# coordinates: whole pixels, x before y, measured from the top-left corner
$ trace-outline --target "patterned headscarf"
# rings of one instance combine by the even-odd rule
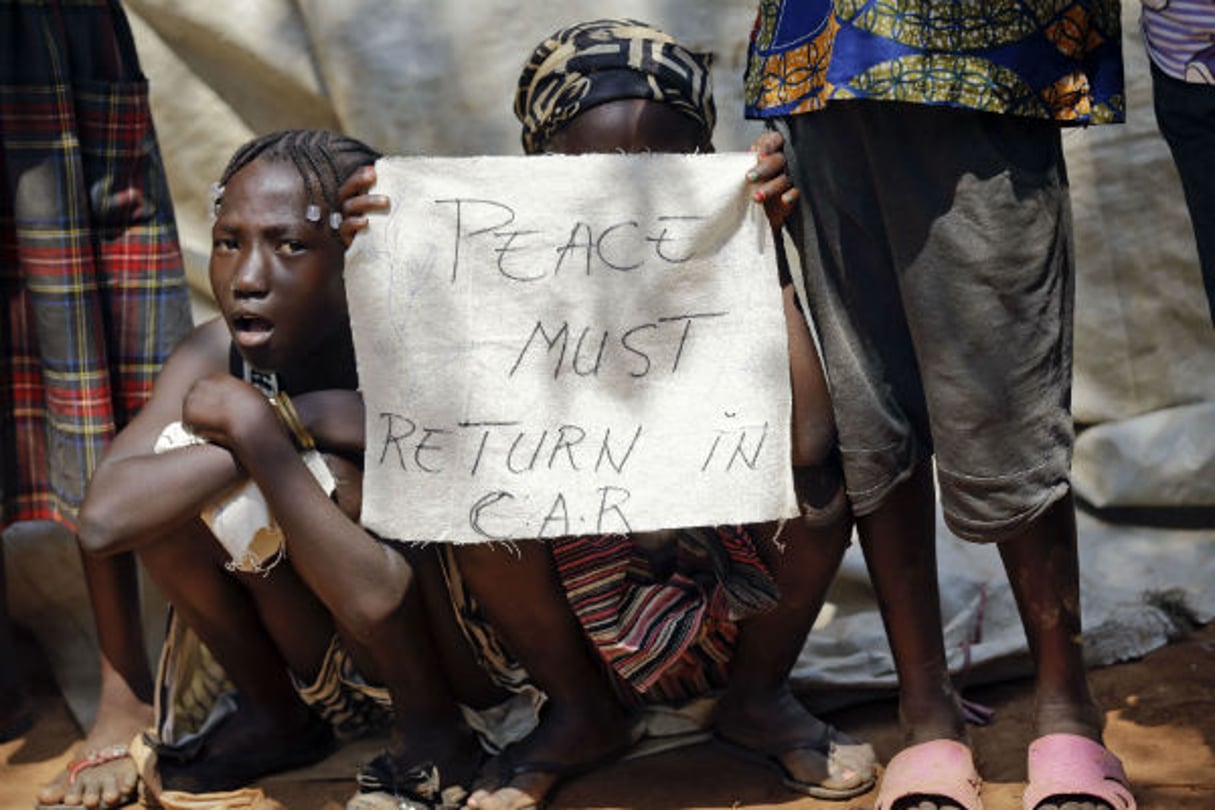
[[[522,143],[527,154],[541,153],[548,138],[582,111],[610,101],[635,98],[667,103],[693,118],[710,135],[716,120],[709,69],[712,56],[688,51],[667,34],[644,23],[627,19],[604,19],[575,24],[554,33],[534,50],[520,77],[514,103],[515,116],[523,123]]]

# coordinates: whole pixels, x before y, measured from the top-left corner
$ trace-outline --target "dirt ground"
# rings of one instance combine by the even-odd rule
[[[1215,806],[1215,627],[1214,623],[1140,660],[1094,671],[1092,679],[1098,698],[1107,709],[1107,743],[1125,762],[1141,810],[1212,810]],[[728,810],[783,808],[787,810],[871,810],[876,791],[849,802],[820,802],[789,793],[772,773],[707,743],[611,766],[563,786],[550,808],[597,808]],[[69,760],[80,732],[35,652],[27,643],[38,721],[24,737],[0,746],[0,810],[30,809],[37,787]],[[1019,810],[1026,777],[1024,753],[1030,738],[1031,685],[1027,680],[969,690],[966,696],[996,708],[994,724],[973,730],[976,757],[985,779],[983,794],[985,810]],[[839,727],[872,742],[883,762],[897,751],[899,741],[894,702],[886,701],[840,711],[827,716]],[[267,792],[292,810],[339,810],[351,791],[350,781],[303,781],[279,778],[265,784]]]

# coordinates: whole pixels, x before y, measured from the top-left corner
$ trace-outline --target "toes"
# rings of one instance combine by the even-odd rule
[[[110,773],[101,778],[101,787],[100,792],[101,806],[108,808],[117,806],[121,797],[118,787],[116,778]]]
[[[63,796],[62,803],[66,805],[75,806],[84,804],[84,786],[80,781],[74,784],[69,785]]]
[[[904,804],[896,802],[894,806],[895,810],[962,810],[962,808],[947,798],[941,797],[941,800],[935,800],[930,798],[918,797],[918,800],[912,799],[911,803]],[[1037,810],[1046,810],[1045,806]]]
[[[537,806],[537,801],[530,795],[514,787],[505,787],[493,792],[480,790],[471,795],[466,802],[467,807],[479,810],[528,810]]]
[[[133,795],[138,784],[138,775],[134,768],[124,769],[118,781],[118,789],[120,792],[120,796],[129,796]]]
[[[45,805],[66,804],[65,798],[67,793],[66,782],[66,777],[62,774],[48,784],[42,787],[37,795],[37,802]]]

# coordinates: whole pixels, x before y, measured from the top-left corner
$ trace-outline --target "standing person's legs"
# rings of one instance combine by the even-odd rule
[[[547,546],[543,541],[518,541],[512,549],[496,544],[470,544],[457,546],[455,555],[462,577],[489,620],[529,676],[548,697],[538,726],[527,738],[510,747],[501,789],[476,791],[468,805],[486,810],[509,810],[533,807],[556,788],[562,779],[622,755],[636,738],[633,716],[617,698],[607,670],[595,652],[566,598]]]
[[[898,226],[891,227],[893,251],[899,257],[899,291],[921,370],[945,518],[955,535],[974,542],[999,542],[1037,669],[1039,741],[1031,748],[1027,807],[1063,796],[1083,809],[1113,806],[1129,796],[1118,760],[1100,746],[1100,714],[1090,696],[1079,643],[1079,600],[1074,515],[1069,482],[1073,429],[1070,411],[1074,264],[1067,179],[1058,129],[1051,122],[933,109],[899,112],[919,141],[875,151],[888,157],[879,167],[887,205],[919,195],[933,213],[928,230]]]
[[[120,429],[149,396],[158,366],[190,325],[190,308],[167,183],[148,109],[146,84],[122,5],[113,1],[75,4],[25,4],[6,8],[6,25],[24,33],[12,40],[18,51],[2,61],[16,68],[18,79],[1,83],[39,98],[43,131],[57,118],[57,135],[12,140],[14,167],[28,168],[21,187],[40,180],[20,195],[37,203],[17,220],[23,241],[42,255],[51,244],[61,252],[56,262],[34,261],[25,267],[37,322],[44,324],[38,343],[47,390],[48,427],[59,434],[50,444],[79,448],[75,459],[60,449],[48,454],[48,469],[73,483],[57,485],[69,504],[79,504],[86,482],[110,437],[107,422]],[[136,780],[135,763],[122,753],[133,737],[152,722],[151,675],[144,644],[134,555],[126,554],[103,559],[85,557],[83,567],[98,636],[101,682],[97,713],[80,747],[77,762],[39,792],[40,803],[94,804],[98,795],[106,808],[131,798]],[[46,200],[60,201],[52,216]]]
[[[26,693],[8,608],[3,551],[4,544],[0,543],[0,743],[14,738],[25,732],[32,723],[33,718],[28,706]]]
[[[1004,349],[1017,346],[1016,332],[999,335],[999,324],[982,308],[987,290],[1019,256],[989,263],[1003,246],[988,250],[988,232],[1007,233],[994,207],[986,207],[987,183],[1005,186],[1015,196],[1040,184],[1041,171],[1008,171],[1008,157],[987,143],[985,128],[996,119],[902,104],[836,104],[823,112],[789,119],[786,131],[790,167],[806,201],[802,213],[809,232],[800,235],[809,303],[821,335],[839,431],[848,490],[899,677],[900,711],[907,747],[888,766],[881,799],[884,806],[960,807],[978,802],[978,783],[944,654],[935,558],[935,525],[931,459],[939,425],[980,436],[998,428],[1013,436],[1021,424],[1002,424],[999,402],[1007,378],[966,356],[973,337],[964,319],[972,317]],[[961,386],[962,394],[944,405],[937,397],[941,379]]]
[[[913,337],[904,313],[898,268],[908,259],[889,232],[896,227],[926,240],[931,222],[949,201],[930,192],[893,201],[884,197],[879,181],[886,177],[873,163],[868,141],[880,126],[907,135],[897,121],[869,122],[868,115],[896,117],[911,106],[862,104],[833,105],[821,112],[791,118],[782,125],[790,173],[804,200],[799,216],[788,223],[800,250],[809,307],[820,339],[842,457],[846,486],[899,679],[900,717],[906,744],[965,739],[964,722],[951,686],[944,653],[936,571],[934,501],[931,461],[932,441]]]
[[[1158,125],[1169,146],[1181,180],[1195,236],[1212,321],[1215,325],[1215,86],[1182,81],[1166,75],[1153,64],[1152,70],[1154,108]]]
[[[100,689],[96,716],[81,746],[80,760],[94,759],[98,763],[78,772],[78,779],[69,778],[70,768],[39,791],[38,802],[49,805],[57,804],[111,807],[133,794],[138,779],[134,763],[125,754],[125,746],[153,724],[152,682],[143,633],[138,576],[134,554],[126,553],[104,558],[93,557],[82,553],[81,558],[97,633],[100,663]]]

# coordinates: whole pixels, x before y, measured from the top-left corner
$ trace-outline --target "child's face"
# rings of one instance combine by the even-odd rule
[[[578,154],[624,152],[686,153],[712,151],[712,146],[695,120],[669,105],[645,99],[622,99],[601,104],[580,113],[548,140],[546,151],[565,154]]]
[[[213,230],[210,275],[213,292],[238,349],[249,363],[266,371],[281,371],[311,355],[325,341],[349,328],[342,274],[344,253],[340,239],[327,227],[328,211],[322,211],[321,222],[309,222],[305,217],[308,202],[302,178],[291,161],[262,158],[241,169],[227,182]]]

